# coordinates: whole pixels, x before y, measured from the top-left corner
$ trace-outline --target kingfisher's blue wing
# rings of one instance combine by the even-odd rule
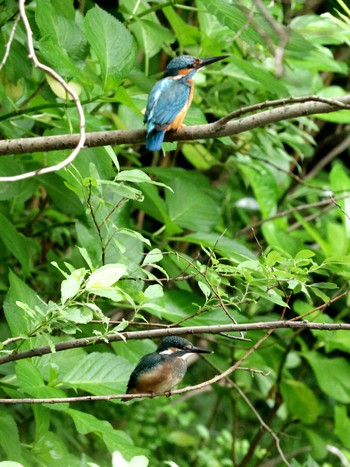
[[[133,389],[137,387],[138,381],[143,374],[152,372],[160,365],[162,364],[163,360],[161,356],[156,353],[148,354],[143,357],[138,364],[131,374],[130,377],[127,388],[127,393]]]
[[[148,132],[155,130],[162,130],[171,124],[187,103],[190,95],[191,88],[189,83],[181,79],[175,79],[168,77],[156,83],[152,89],[149,96],[144,121],[148,127]]]

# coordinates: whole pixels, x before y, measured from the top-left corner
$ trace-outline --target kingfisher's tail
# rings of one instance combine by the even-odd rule
[[[158,131],[156,130],[151,130],[151,131],[147,133],[146,142],[146,146],[147,150],[152,151],[160,150],[164,139],[165,131],[163,130]]]

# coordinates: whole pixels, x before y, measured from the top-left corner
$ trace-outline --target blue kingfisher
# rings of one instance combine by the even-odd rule
[[[144,120],[147,125],[147,129],[146,148],[150,151],[160,150],[166,131],[176,130],[184,125],[182,123],[191,104],[194,90],[193,78],[197,71],[204,66],[211,64],[229,57],[229,55],[220,56],[204,59],[197,58],[189,55],[182,55],[171,60],[165,70],[163,79],[157,82],[152,89],[149,95]]]
[[[187,360],[190,355],[196,353],[213,353],[209,350],[197,347],[190,342],[182,337],[174,336],[169,336],[164,338],[154,353],[145,355],[140,361],[132,373],[127,386],[127,394],[154,393],[167,393],[179,383],[183,378],[187,369]]]

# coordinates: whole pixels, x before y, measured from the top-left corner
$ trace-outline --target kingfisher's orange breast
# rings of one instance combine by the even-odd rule
[[[161,367],[156,367],[151,371],[147,371],[139,376],[136,386],[128,391],[128,394],[149,393],[164,393],[169,391],[181,381],[185,374],[187,369],[187,365],[185,361],[179,358],[171,362],[166,362],[161,365]]]
[[[165,128],[165,131],[173,130],[177,130],[179,128],[183,126],[182,123],[192,102],[194,91],[193,79],[188,79],[187,82],[189,82],[190,86],[190,91],[188,100],[186,104],[183,108],[178,114],[175,118],[172,123]]]

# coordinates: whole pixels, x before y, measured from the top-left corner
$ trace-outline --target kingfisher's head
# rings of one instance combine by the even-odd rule
[[[171,354],[175,354],[180,357],[188,354],[195,353],[211,353],[211,351],[209,350],[194,346],[191,342],[181,337],[177,336],[169,336],[164,338],[158,347],[156,352],[164,355]]]
[[[171,60],[167,66],[164,73],[164,77],[181,75],[182,76],[188,76],[192,77],[200,68],[204,66],[224,59],[230,56],[226,55],[204,59],[197,58],[189,55],[182,55]]]

